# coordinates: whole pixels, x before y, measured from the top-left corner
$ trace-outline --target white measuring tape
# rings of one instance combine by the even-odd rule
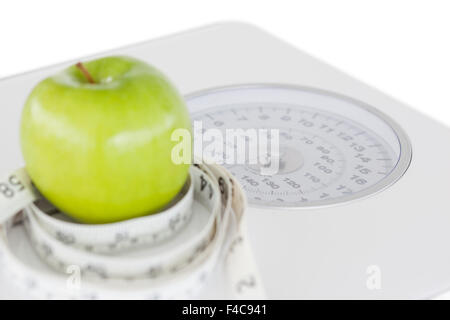
[[[266,296],[246,237],[245,222],[246,199],[240,185],[225,169],[217,165],[203,165],[192,166],[189,179],[181,192],[165,210],[155,214],[115,223],[96,225],[81,224],[68,218],[47,202],[32,185],[25,169],[20,169],[0,180],[0,253],[11,277],[19,284],[23,285],[32,293],[45,297],[68,298],[159,298],[163,299],[194,297],[212,275],[222,273],[232,298],[247,299],[260,299]],[[52,268],[44,268],[28,261],[16,252],[14,245],[16,230],[23,227],[30,242],[41,261]]]

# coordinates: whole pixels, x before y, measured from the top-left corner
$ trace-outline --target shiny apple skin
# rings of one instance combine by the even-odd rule
[[[96,83],[90,84],[81,71],[74,66],[42,81],[33,89],[24,106],[21,122],[21,147],[27,170],[32,180],[41,193],[57,207],[70,216],[84,223],[109,223],[154,213],[166,205],[180,191],[188,176],[189,164],[175,164],[171,158],[172,148],[178,143],[170,139],[174,129],[183,128],[191,131],[189,114],[182,97],[171,82],[158,70],[141,61],[127,57],[118,56],[98,59],[84,64]]]

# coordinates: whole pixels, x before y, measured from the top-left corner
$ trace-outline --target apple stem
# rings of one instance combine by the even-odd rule
[[[86,68],[81,62],[78,62],[76,65],[76,67],[80,69],[80,70],[86,78],[90,84],[95,84],[95,82],[91,75]]]

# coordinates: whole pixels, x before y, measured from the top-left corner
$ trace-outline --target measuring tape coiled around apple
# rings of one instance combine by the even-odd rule
[[[0,192],[7,190],[7,194],[0,194],[0,251],[7,266],[16,281],[41,296],[77,298],[181,298],[194,296],[212,274],[222,272],[228,288],[227,292],[238,298],[264,298],[264,293],[260,278],[256,269],[245,234],[244,217],[246,202],[242,189],[233,177],[223,168],[215,165],[196,165],[191,168],[190,177],[182,191],[166,209],[156,214],[115,223],[100,225],[88,225],[69,220],[45,200],[33,186],[25,170],[21,169],[0,181]],[[14,252],[14,228],[24,227],[32,247],[42,262],[51,267],[44,271],[27,263],[23,257]],[[71,270],[79,272],[79,279],[70,285],[74,278],[67,275]]]
[[[114,223],[93,225],[77,223],[73,221],[67,221],[67,217],[49,203],[43,197],[30,204],[27,221],[32,219],[33,223],[28,225],[33,234],[37,232],[44,232],[40,237],[50,237],[49,241],[53,241],[52,238],[56,239],[63,244],[89,252],[106,253],[114,252],[141,245],[158,244],[176,234],[190,220],[192,213],[192,206],[194,198],[194,187],[190,176],[180,192],[160,214],[154,214]],[[35,230],[38,224],[39,229]]]

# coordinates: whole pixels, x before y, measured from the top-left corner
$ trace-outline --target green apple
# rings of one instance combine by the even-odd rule
[[[189,164],[175,164],[171,158],[171,150],[177,142],[170,140],[173,130],[181,128],[191,131],[190,117],[183,99],[172,84],[161,72],[141,61],[127,57],[119,56],[104,58],[73,66],[40,82],[32,91],[24,106],[21,123],[21,145],[27,171],[36,186],[44,196],[63,212],[85,223],[109,223],[154,213],[170,202],[185,184],[189,171]]]

